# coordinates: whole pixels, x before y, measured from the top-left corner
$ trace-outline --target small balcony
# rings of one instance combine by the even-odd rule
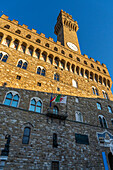
[[[46,115],[51,118],[63,120],[66,120],[67,116],[68,117],[67,113],[62,112],[58,112],[57,114],[52,111],[54,110],[48,109],[47,108],[47,112]]]

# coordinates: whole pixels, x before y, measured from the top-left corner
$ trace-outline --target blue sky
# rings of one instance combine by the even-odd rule
[[[112,79],[113,81],[113,68],[112,70],[113,62],[113,0],[69,0],[59,0],[55,1],[51,0],[45,1],[46,0],[41,1],[37,0],[18,0],[20,1],[14,0],[4,0],[6,1],[1,1],[0,5],[0,9],[4,14],[8,15],[10,20],[15,19],[19,21],[19,24],[24,24],[28,25],[28,28],[31,29],[33,28],[37,30],[37,33],[41,33],[41,32],[45,34],[47,38],[52,37],[56,42],[56,35],[54,35],[54,28],[56,21],[58,15],[61,9],[62,9],[71,15],[72,15],[73,19],[77,21],[79,26],[78,35],[78,37],[82,54],[87,54],[89,58],[90,57],[94,58],[94,59],[99,61],[102,63],[106,64]],[[113,88],[112,86],[112,90],[113,92]]]

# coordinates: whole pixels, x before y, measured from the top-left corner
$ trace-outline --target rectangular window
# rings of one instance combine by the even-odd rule
[[[59,161],[52,161],[52,170],[59,170]]]
[[[57,134],[55,132],[53,135],[53,147],[56,147],[56,149],[58,145],[57,142]]]
[[[89,142],[88,135],[84,135],[75,133],[75,137],[76,143],[80,144],[84,144],[89,145]]]
[[[17,75],[16,79],[20,80],[21,78],[21,76]]]

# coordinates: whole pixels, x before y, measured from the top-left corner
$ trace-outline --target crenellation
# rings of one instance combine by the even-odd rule
[[[28,26],[24,24],[21,26],[26,29],[28,29]]]
[[[8,18],[10,18],[6,15],[4,14],[0,17],[9,21]]]
[[[37,33],[37,30],[36,30],[32,28],[32,30],[30,30],[34,33]]]
[[[14,19],[11,21],[11,22],[17,25],[18,25],[18,21]]]

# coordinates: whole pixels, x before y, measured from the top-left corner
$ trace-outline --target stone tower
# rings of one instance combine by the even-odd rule
[[[65,46],[67,48],[69,48],[79,53],[80,54],[81,54],[80,49],[80,48],[77,35],[78,27],[77,21],[74,21],[74,20],[71,15],[70,15],[62,10],[61,11],[57,19],[57,22],[55,26],[55,31],[54,31],[57,36],[57,40],[61,42],[61,44]]]

